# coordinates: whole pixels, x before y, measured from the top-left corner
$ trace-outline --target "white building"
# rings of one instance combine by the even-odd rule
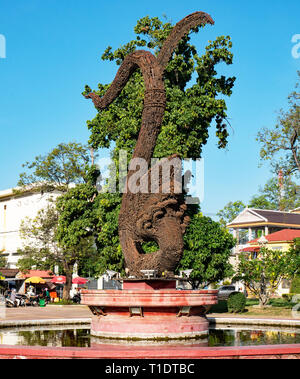
[[[37,192],[28,192],[20,194],[16,194],[12,189],[7,189],[9,190],[0,191],[0,251],[3,251],[3,255],[8,259],[8,268],[16,268],[16,264],[19,258],[17,250],[23,246],[22,240],[20,234],[20,226],[22,221],[27,217],[34,219],[40,209],[47,207],[50,198],[54,199],[60,194],[56,192],[42,194]]]

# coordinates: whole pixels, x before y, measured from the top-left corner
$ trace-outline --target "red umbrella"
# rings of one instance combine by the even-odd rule
[[[72,282],[74,284],[84,284],[89,281],[88,280],[88,279],[83,278],[81,277],[77,277],[73,279]]]
[[[62,284],[66,283],[66,277],[61,275],[62,276],[54,276],[51,280],[52,283],[58,284]]]

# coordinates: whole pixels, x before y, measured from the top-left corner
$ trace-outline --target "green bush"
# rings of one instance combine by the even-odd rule
[[[208,312],[209,313],[226,313],[228,312],[227,301],[225,300],[219,300],[217,304],[212,305]]]
[[[246,304],[246,298],[244,294],[242,293],[232,293],[228,298],[227,304],[229,313],[230,312],[236,313],[240,313],[244,311]]]
[[[299,293],[290,293],[288,294],[284,294],[283,293],[282,298],[292,304],[298,303],[300,301],[296,300],[295,301],[295,297],[297,299],[299,297]],[[294,301],[293,300],[294,298]]]
[[[300,277],[299,275],[293,279],[292,282],[290,289],[290,293],[295,294],[300,294]]]

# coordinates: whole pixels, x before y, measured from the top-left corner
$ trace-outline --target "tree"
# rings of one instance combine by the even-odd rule
[[[229,223],[235,219],[246,207],[246,206],[242,201],[238,200],[239,201],[231,202],[227,203],[224,208],[217,213],[217,216],[219,217],[219,221],[225,228],[228,223]]]
[[[195,47],[190,44],[190,37],[186,36],[179,44],[169,63],[165,72],[165,84],[167,100],[167,105],[161,130],[158,138],[153,156],[157,158],[167,157],[176,153],[182,158],[200,158],[202,151],[202,147],[207,143],[209,126],[215,122],[219,148],[225,148],[227,144],[228,133],[227,128],[227,109],[224,97],[231,95],[235,77],[218,76],[216,66],[221,63],[232,64],[233,56],[230,50],[232,46],[230,37],[219,37],[214,41],[210,41],[202,56],[198,55]],[[137,140],[141,123],[144,94],[144,83],[140,71],[136,71],[132,76],[116,100],[106,109],[99,112],[93,120],[87,121],[87,126],[91,133],[89,142],[95,149],[112,147],[112,158],[118,168],[119,152],[122,148],[131,156]],[[121,195],[108,193],[98,195],[94,202],[98,207],[98,221],[97,228],[99,232],[96,241],[100,256],[99,270],[103,271],[108,268],[123,270],[123,256],[119,245],[118,228],[118,215],[120,207]],[[109,46],[102,56],[103,60],[115,61],[118,66],[122,63],[126,55],[141,47],[151,49],[157,56],[163,43],[171,31],[173,27],[169,22],[164,23],[156,17],[144,17],[138,21],[135,28],[136,38],[114,51]],[[110,86],[100,83],[96,92],[102,97]],[[87,95],[92,91],[87,85],[83,94]],[[200,29],[196,27],[195,32]]]
[[[0,250],[0,267],[6,267],[7,263],[7,258],[4,256],[3,255],[4,250]],[[1,276],[1,271],[0,274]]]
[[[94,156],[89,147],[75,142],[65,144],[61,143],[45,156],[39,156],[31,163],[23,165],[34,172],[21,174],[19,184],[22,188],[21,191],[30,189],[34,191],[60,191],[62,195],[39,212],[34,220],[28,219],[24,220],[21,229],[22,234],[25,241],[23,249],[18,251],[24,256],[18,262],[20,268],[29,270],[33,265],[39,268],[53,269],[57,264],[66,278],[63,297],[67,300],[72,283],[72,276],[75,263],[84,263],[86,258],[95,260],[94,234],[94,226],[97,222],[94,216],[93,200],[98,195],[94,184],[100,173],[96,166],[89,164],[93,162]]]
[[[205,217],[198,213],[192,219],[184,237],[185,246],[184,253],[179,265],[178,270],[192,269],[189,279],[189,281],[194,289],[199,287],[203,288],[212,283],[217,282],[233,275],[233,270],[229,260],[231,250],[234,246],[236,241],[230,233],[218,223],[207,217]]]
[[[215,66],[220,63],[232,64],[232,54],[229,50],[232,45],[229,37],[219,37],[208,45],[204,56],[198,56],[195,47],[189,43],[190,37],[186,36],[180,43],[167,67],[165,77],[165,84],[167,95],[167,106],[161,131],[155,148],[154,157],[165,157],[177,153],[183,158],[199,158],[201,154],[203,145],[208,141],[208,129],[213,119],[217,118],[217,135],[219,139],[219,147],[226,147],[228,134],[223,120],[227,118],[225,101],[219,95],[230,96],[236,78],[222,76],[218,78]],[[144,88],[143,79],[141,74],[138,70],[131,78],[119,96],[109,108],[98,113],[93,120],[86,123],[91,132],[90,143],[94,148],[104,147],[109,148],[113,140],[115,142],[114,155],[115,160],[120,148],[132,153],[138,136],[143,108]],[[112,52],[112,48],[108,47],[102,56],[103,60],[116,61],[117,65],[121,64],[127,54],[135,51],[137,47],[147,47],[157,54],[172,28],[170,23],[163,24],[157,17],[151,18],[145,17],[139,20],[134,30],[137,35],[136,39]],[[97,95],[102,96],[106,92],[108,85],[99,84]],[[196,74],[196,84],[190,84],[193,74]],[[85,95],[91,92],[90,88],[86,85]]]
[[[296,208],[300,206],[300,194],[298,185],[292,181],[290,177],[284,177],[283,188],[280,187],[279,182],[277,178],[272,178],[266,183],[264,187],[259,189],[260,194],[252,197],[249,203],[249,208],[265,209],[287,211]]]
[[[276,210],[286,211],[300,207],[300,194],[299,187],[296,183],[292,181],[290,177],[285,177],[283,183],[282,189],[279,184],[278,178],[272,178],[268,180],[264,187],[260,187],[257,195],[252,196],[248,204],[248,208]],[[238,200],[238,201],[227,203],[224,208],[217,213],[219,217],[219,222],[224,226],[232,221],[246,206],[242,201]]]
[[[22,166],[28,169],[27,171],[20,174],[18,185],[22,187],[22,189],[32,189],[38,191],[51,191],[55,189],[64,192],[66,192],[71,184],[85,183],[86,179],[85,177],[87,168],[90,165],[92,158],[89,147],[75,142],[68,143],[61,143],[47,154],[37,156],[33,162],[27,162]]]
[[[75,263],[82,260],[84,257],[89,256],[95,252],[93,237],[87,236],[80,238],[76,236],[76,243],[67,247],[60,243],[58,236],[59,214],[54,204],[49,204],[46,208],[39,211],[35,219],[26,218],[21,225],[21,232],[24,242],[23,248],[17,251],[22,255],[18,262],[18,266],[21,271],[25,271],[31,269],[33,265],[38,269],[45,269],[53,271],[55,266],[59,267],[62,274],[66,275],[66,283],[64,287],[63,294],[63,299],[69,299],[69,293],[72,283],[72,276]]]
[[[251,259],[247,253],[241,253],[239,256],[239,261],[234,280],[242,280],[254,295],[258,297],[260,307],[265,307],[267,304],[270,298],[278,288],[283,279],[291,279],[299,270],[299,251],[297,255],[296,249],[291,249],[288,251],[272,250],[262,246],[257,259]]]
[[[262,145],[260,152],[261,159],[271,161],[271,166],[276,174],[281,170],[287,175],[294,173],[299,175],[300,171],[300,154],[299,150],[300,144],[300,94],[299,90],[300,84],[300,71],[298,71],[298,80],[296,84],[296,90],[288,96],[289,107],[288,111],[281,110],[278,118],[278,122],[274,128],[264,128],[257,134],[257,139]]]

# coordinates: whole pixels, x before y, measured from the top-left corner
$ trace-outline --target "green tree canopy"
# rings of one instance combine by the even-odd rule
[[[217,213],[218,218],[219,216],[219,221],[224,227],[229,223],[235,219],[238,215],[240,213],[246,208],[246,206],[242,201],[238,200],[239,201],[231,202],[227,203],[224,208]]]
[[[27,169],[26,172],[21,173],[18,183],[22,188],[33,189],[40,191],[50,191],[54,189],[65,192],[70,184],[86,183],[86,175],[87,169],[91,163],[92,158],[89,147],[80,143],[71,142],[69,143],[61,143],[50,151],[48,154],[36,156],[33,162],[27,162],[22,166]]]
[[[296,183],[292,181],[290,177],[285,177],[283,181],[283,186],[281,190],[279,183],[278,178],[272,178],[268,180],[264,187],[259,187],[259,194],[252,197],[249,203],[249,208],[265,209],[287,211],[296,208],[300,206],[300,194],[299,187]]]
[[[20,270],[27,270],[34,266],[41,269],[54,269],[54,266],[59,266],[61,271],[66,277],[66,284],[64,288],[64,298],[68,298],[71,285],[73,270],[75,263],[84,264],[85,259],[91,261],[95,260],[94,233],[96,223],[95,210],[93,202],[98,193],[95,184],[100,173],[95,165],[90,166],[91,156],[88,147],[78,143],[60,144],[44,157],[38,156],[33,163],[26,166],[34,170],[33,174],[28,174],[21,175],[21,185],[27,188],[30,184],[35,191],[47,191],[58,190],[62,192],[61,196],[50,202],[45,208],[40,210],[34,219],[25,218],[21,226],[21,230],[25,246],[18,252],[23,256],[18,262]]]
[[[278,288],[283,279],[292,279],[299,271],[299,252],[293,247],[288,251],[272,250],[262,246],[259,253],[258,258],[252,260],[248,253],[241,253],[239,256],[239,261],[234,280],[242,280],[254,295],[258,297],[260,306],[263,307],[267,304],[270,298]]]
[[[0,267],[4,268],[5,266],[6,268],[7,263],[7,259],[3,254],[4,250],[0,250]],[[0,274],[1,276],[1,271]]]
[[[289,108],[287,111],[281,110],[279,115],[277,124],[272,128],[264,128],[257,134],[257,139],[261,144],[260,156],[262,160],[271,161],[271,166],[277,175],[280,169],[287,175],[294,173],[298,175],[300,174],[300,105],[300,94],[299,90],[300,86],[300,71],[298,71],[298,78],[295,91],[290,94],[288,98],[289,104]]]
[[[198,213],[192,219],[190,224],[187,228],[184,238],[185,247],[183,256],[179,264],[178,271],[189,269],[193,270],[190,275],[189,280],[194,288],[207,286],[212,283],[220,281],[233,275],[233,269],[229,261],[231,250],[234,246],[236,241],[230,233],[218,223],[207,217],[205,217]]]
[[[34,219],[27,218],[22,221],[21,228],[21,233],[23,241],[23,248],[17,251],[23,256],[18,260],[18,268],[22,271],[30,270],[34,266],[38,269],[45,269],[54,271],[54,267],[58,266],[62,274],[66,276],[66,283],[63,295],[64,299],[68,299],[72,281],[72,277],[74,265],[86,257],[89,257],[95,253],[94,240],[89,236],[76,239],[76,244],[66,246],[60,243],[58,238],[59,214],[54,204],[50,204],[45,208],[40,210]],[[72,231],[70,227],[69,234]]]

